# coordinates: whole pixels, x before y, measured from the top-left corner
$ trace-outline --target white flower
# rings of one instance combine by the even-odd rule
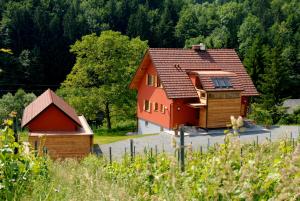
[[[242,127],[244,123],[243,124],[243,119],[240,115],[237,120],[237,125],[239,128]]]

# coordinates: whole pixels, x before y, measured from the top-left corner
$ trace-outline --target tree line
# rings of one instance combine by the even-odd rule
[[[134,56],[125,62],[124,69],[114,72],[115,76],[105,80],[100,73],[98,81],[93,78],[93,70],[89,69],[89,75],[90,83],[80,86],[84,88],[104,88],[110,81],[114,83],[116,79],[126,72],[124,79],[115,85],[126,87],[147,45],[151,47],[183,47],[188,48],[193,44],[204,42],[208,48],[235,48],[261,95],[256,101],[261,107],[270,111],[275,119],[278,111],[274,105],[279,105],[286,98],[299,98],[300,90],[300,17],[299,9],[300,5],[299,0],[150,0],[76,0],[68,1],[46,0],[24,0],[20,1],[2,0],[0,4],[0,48],[11,49],[13,54],[7,54],[0,51],[0,93],[13,92],[18,88],[23,88],[29,92],[39,93],[46,88],[59,88],[64,80],[63,89],[71,83],[80,83],[71,75],[67,76],[73,68],[73,75],[79,61],[83,62],[81,53],[89,49],[76,49],[80,46],[78,40],[85,44],[90,39],[100,35],[103,31],[112,30],[128,36],[126,44],[130,45],[130,39],[136,38],[137,47],[136,52],[131,52]],[[112,64],[97,61],[97,65],[108,67]],[[75,84],[77,90],[73,93],[86,93]],[[134,95],[130,95],[129,102],[134,102]],[[107,115],[104,108],[98,109]],[[95,118],[96,114],[91,116],[91,120]],[[118,104],[124,107],[129,104]],[[123,55],[116,51],[115,55]],[[127,90],[122,94],[130,94]],[[95,61],[85,61],[89,64]],[[127,65],[130,61],[134,65]],[[67,93],[60,92],[67,97]],[[115,91],[120,92],[116,86]],[[126,51],[126,48],[120,49]]]

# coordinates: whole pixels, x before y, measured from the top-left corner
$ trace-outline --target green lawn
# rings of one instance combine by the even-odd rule
[[[144,135],[140,135],[124,136],[125,135],[121,136],[104,136],[94,135],[94,144],[107,144],[123,140],[138,138],[149,136],[159,135],[157,134],[142,134]]]

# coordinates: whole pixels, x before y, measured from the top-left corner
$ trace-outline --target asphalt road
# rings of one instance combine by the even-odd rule
[[[273,141],[285,138],[291,138],[289,137],[298,138],[299,136],[300,126],[281,126],[279,127],[274,127],[269,130],[259,130],[250,132],[246,132],[240,135],[240,139],[243,143],[256,141],[258,140],[260,144],[265,141],[269,138]],[[175,149],[173,148],[172,143],[174,138],[179,145],[179,137],[174,137],[172,135],[165,133],[161,133],[158,135],[150,136],[139,138],[134,139],[133,142],[135,149],[136,154],[143,153],[145,149],[149,150],[152,148],[154,154],[156,150],[160,152],[174,153]],[[212,133],[205,135],[201,135],[185,136],[185,145],[191,145],[193,150],[200,150],[201,145],[204,152],[208,146],[212,146],[216,143],[224,143],[224,135],[221,131],[216,133]],[[125,149],[128,154],[130,150],[130,140],[126,140],[108,144],[100,145],[101,151],[106,158],[109,154],[109,147],[111,147],[113,160],[121,158],[125,153]]]

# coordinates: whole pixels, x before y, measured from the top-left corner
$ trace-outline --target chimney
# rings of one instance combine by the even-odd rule
[[[192,49],[195,51],[199,52],[200,51],[205,51],[206,49],[205,44],[203,43],[198,44],[200,45],[192,45]]]

